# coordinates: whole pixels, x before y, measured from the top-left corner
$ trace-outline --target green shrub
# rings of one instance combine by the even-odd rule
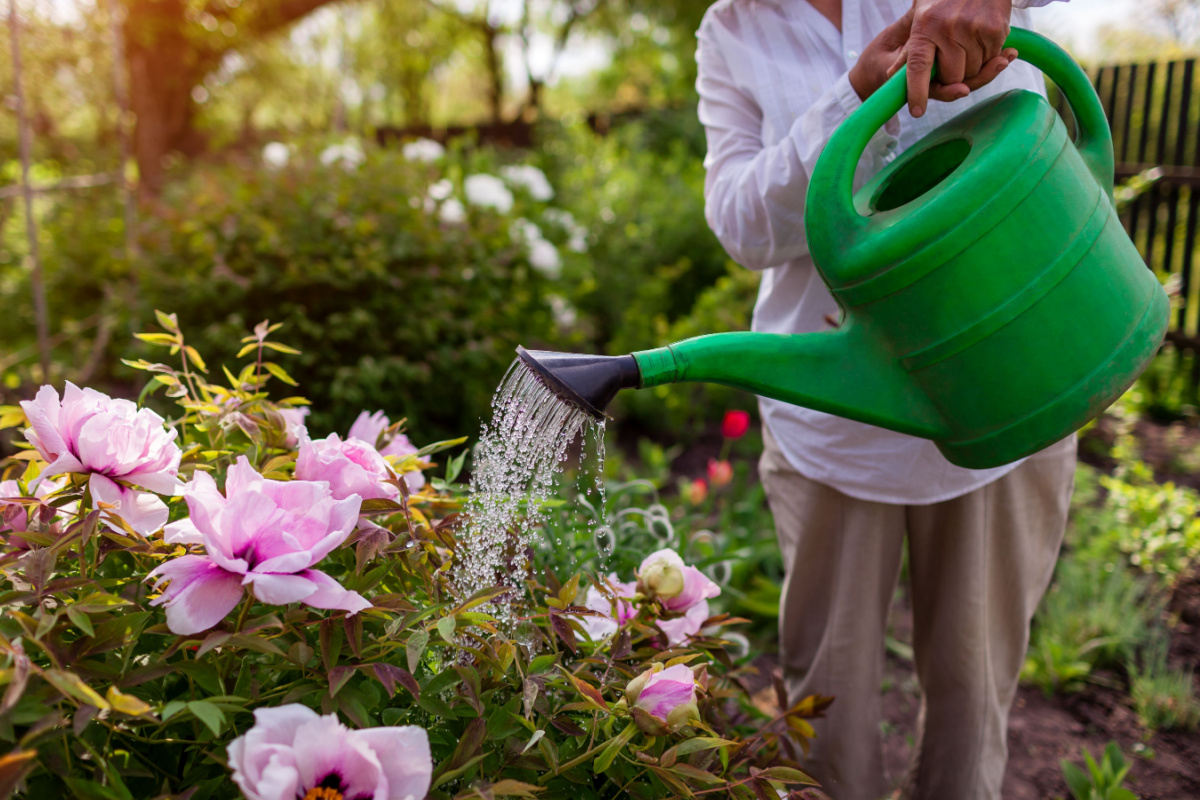
[[[408,163],[398,151],[367,147],[356,170],[319,162],[319,142],[294,144],[287,165],[276,170],[235,156],[227,163],[196,164],[179,173],[162,200],[141,210],[140,258],[132,271],[124,256],[121,208],[110,191],[44,201],[41,220],[52,328],[57,334],[106,311],[115,321],[106,360],[91,381],[125,392],[133,377],[117,359],[145,354],[128,348],[129,334],[157,308],[172,308],[219,363],[232,336],[259,319],[285,322],[304,354],[295,365],[296,378],[314,395],[314,430],[342,429],[361,408],[385,408],[439,437],[476,428],[517,344],[620,354],[658,345],[684,333],[748,327],[757,276],[742,270],[728,277],[728,258],[703,219],[703,162],[696,148],[693,123],[663,127],[655,122],[626,125],[610,137],[597,137],[583,126],[547,126],[537,155],[455,147],[437,163]],[[425,208],[429,186],[447,178],[461,199],[466,175],[498,172],[503,163],[532,159],[546,169],[556,196],[542,202],[519,190],[508,213],[468,206],[463,224],[442,223]],[[751,409],[753,399],[721,388],[714,393],[689,387],[667,398],[649,393],[615,410],[677,439],[734,403]],[[0,350],[33,349],[28,273],[18,258],[0,256],[0,298],[13,313],[0,320]],[[523,220],[531,221],[557,252],[562,268],[542,273],[533,267]],[[87,357],[91,334],[56,346],[57,378],[71,377]],[[32,356],[3,377],[10,386],[37,383]]]
[[[1156,576],[1162,585],[1170,586],[1195,565],[1200,554],[1200,492],[1168,482],[1157,484],[1149,467],[1140,460],[1126,462],[1112,475],[1090,475],[1091,468],[1081,466],[1081,472],[1090,473],[1086,481],[1105,492],[1103,499],[1088,489],[1090,502],[1077,502],[1075,519],[1070,541],[1078,551],[1081,559],[1113,568],[1129,563],[1139,570]]]

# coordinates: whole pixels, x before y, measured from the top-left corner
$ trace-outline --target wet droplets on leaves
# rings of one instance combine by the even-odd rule
[[[547,516],[545,505],[552,500],[572,443],[581,439],[586,450],[581,464],[588,468],[588,450],[597,454],[593,464],[603,464],[604,424],[576,406],[561,399],[518,359],[506,375],[492,401],[493,419],[483,427],[475,455],[467,508],[469,523],[459,548],[455,579],[460,596],[469,597],[482,589],[503,584],[514,589],[480,610],[495,615],[503,628],[514,629],[513,604],[520,599],[520,589],[527,573],[528,555]],[[603,509],[603,474],[599,470],[594,483],[601,494],[599,508]]]

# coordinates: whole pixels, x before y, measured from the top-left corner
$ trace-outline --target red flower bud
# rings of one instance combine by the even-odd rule
[[[746,434],[750,425],[750,416],[746,411],[738,410],[730,410],[725,413],[722,425],[722,434],[725,438],[732,439],[736,439],[740,438]]]

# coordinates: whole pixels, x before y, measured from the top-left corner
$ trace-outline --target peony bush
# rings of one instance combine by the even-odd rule
[[[162,395],[158,410],[75,386],[41,388],[33,399],[0,410],[0,421],[19,430],[25,443],[0,469],[0,797],[85,799],[412,800],[479,797],[609,798],[820,796],[797,765],[812,733],[806,719],[821,713],[829,698],[812,697],[776,713],[751,696],[772,683],[736,652],[736,619],[709,608],[721,587],[669,547],[648,554],[630,576],[570,574],[567,560],[529,569],[514,631],[482,611],[501,588],[464,597],[455,590],[455,555],[470,526],[461,511],[466,490],[458,481],[466,453],[435,462],[464,439],[414,446],[400,421],[367,409],[346,433],[312,438],[300,396],[272,399],[272,388],[295,383],[278,359],[296,352],[273,337],[279,326],[262,323],[243,342],[242,363],[211,370],[171,316],[159,312],[160,331],[138,335],[166,358],[128,362],[151,376],[142,401]]]

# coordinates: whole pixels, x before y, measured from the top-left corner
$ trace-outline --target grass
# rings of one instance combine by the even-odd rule
[[[1195,730],[1200,724],[1200,702],[1195,693],[1193,671],[1172,669],[1167,662],[1167,641],[1165,636],[1157,636],[1142,652],[1142,666],[1130,665],[1131,695],[1140,720],[1148,730]]]

